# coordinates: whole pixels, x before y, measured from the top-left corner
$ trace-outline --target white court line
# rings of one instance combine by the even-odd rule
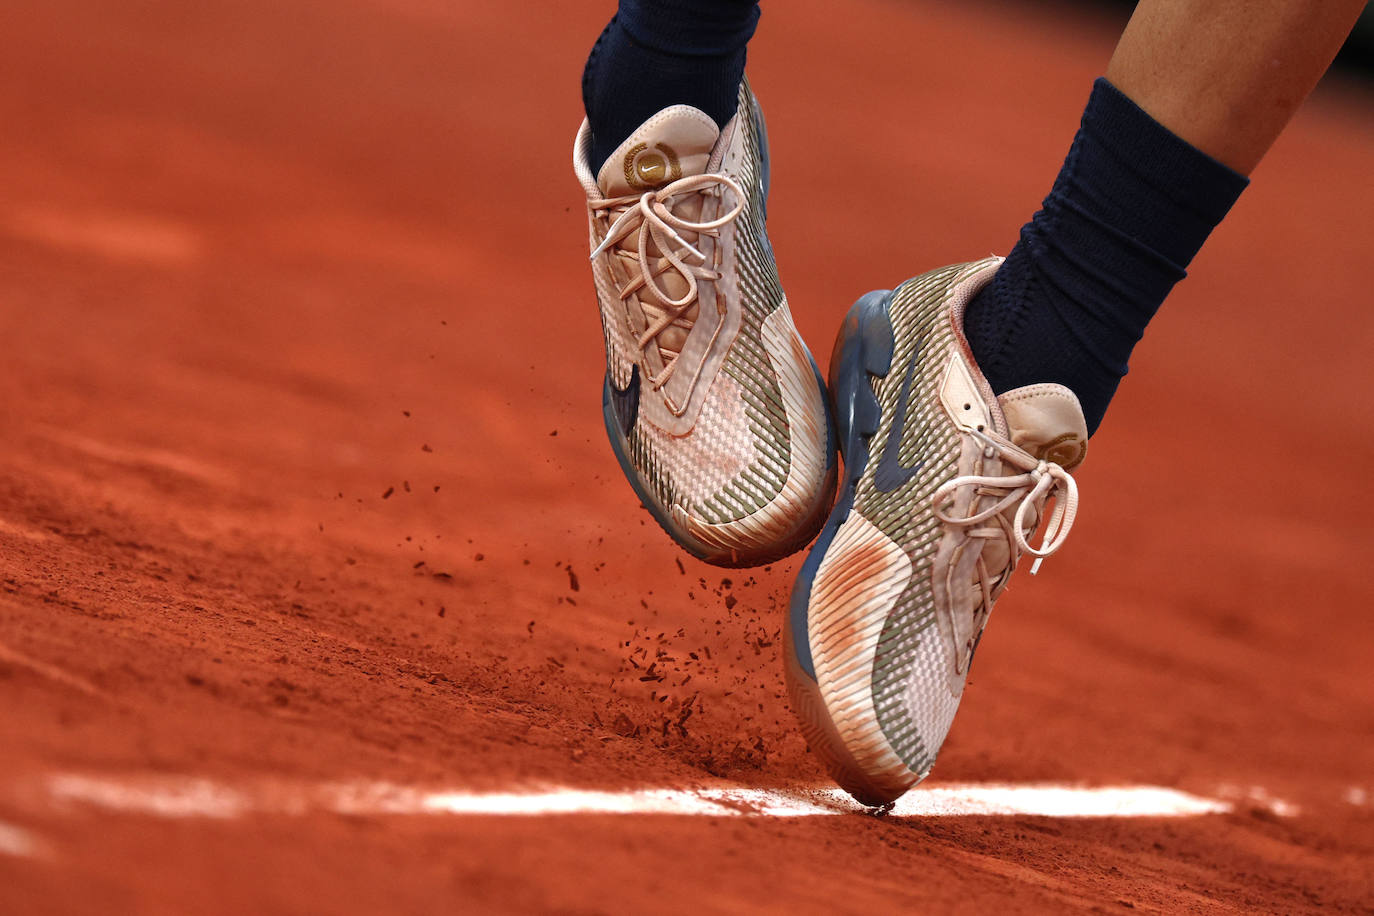
[[[1220,798],[1239,803],[1251,808],[1260,808],[1282,817],[1297,816],[1300,812],[1300,807],[1274,796],[1261,786],[1241,786],[1225,782],[1217,788],[1216,793]],[[1344,797],[1345,801],[1350,802],[1350,795],[1348,791]]]
[[[838,789],[790,790],[748,788],[651,789],[600,791],[557,787],[508,792],[483,793],[460,789],[427,789],[370,781],[304,784],[269,781],[238,787],[199,778],[146,777],[114,778],[69,774],[47,780],[47,794],[56,802],[91,806],[108,810],[173,818],[231,818],[251,814],[298,815],[313,812],[371,815],[536,816],[586,814],[799,817],[858,813],[866,810]],[[917,788],[897,802],[888,817],[1039,816],[1062,818],[1185,817],[1232,812],[1233,803],[1157,786],[1088,787],[1062,784],[951,784]]]
[[[48,781],[49,794],[57,801],[74,801],[112,810],[172,818],[199,817],[228,819],[248,813],[256,807],[250,797],[206,779],[169,777],[139,778],[123,781],[113,779],[75,775],[60,775]]]
[[[39,854],[39,845],[30,833],[16,826],[0,821],[0,855],[8,855],[18,857],[29,857]]]

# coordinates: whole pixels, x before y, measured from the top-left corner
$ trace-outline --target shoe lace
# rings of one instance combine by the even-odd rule
[[[988,457],[1000,451],[1002,460],[1020,469],[1020,473],[1001,476],[965,475],[953,478],[939,487],[932,496],[934,514],[944,523],[967,528],[968,537],[1005,539],[1009,549],[1010,561],[1006,569],[991,575],[980,555],[977,566],[979,583],[983,595],[985,612],[990,611],[995,598],[1004,588],[1021,555],[1026,552],[1036,558],[1031,568],[1032,576],[1037,572],[1043,560],[1059,550],[1070,532],[1077,512],[1078,492],[1074,478],[1057,463],[1032,458],[1024,453],[1001,448],[985,436],[978,436],[984,441]],[[1042,506],[1053,497],[1055,505],[1038,547],[1032,546],[1027,538],[1029,512]],[[973,488],[970,507],[977,507],[980,497],[992,498],[995,502],[966,516],[952,514],[958,492],[964,488]],[[1014,504],[1016,509],[1009,520],[1006,513]]]
[[[600,244],[590,254],[593,261],[615,247],[619,255],[638,262],[639,273],[617,291],[623,302],[646,288],[660,306],[661,314],[651,321],[636,341],[641,351],[656,342],[660,334],[671,326],[691,328],[687,314],[697,299],[700,279],[719,280],[723,274],[706,265],[706,256],[681,233],[719,237],[720,229],[735,220],[744,209],[745,194],[738,183],[726,175],[713,173],[683,177],[654,191],[591,202],[593,212],[606,219],[616,214]],[[679,216],[673,209],[690,194],[706,194],[723,198],[727,189],[735,194],[735,206],[713,220],[695,221]],[[657,279],[671,269],[684,279],[688,290],[680,297],[674,298]],[[676,352],[656,377],[645,369],[645,378],[656,390],[668,381],[678,363]],[[637,229],[641,229],[635,248],[623,244]],[[651,257],[648,245],[651,239],[661,256]]]

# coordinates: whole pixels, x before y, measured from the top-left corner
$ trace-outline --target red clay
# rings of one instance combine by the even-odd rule
[[[31,787],[53,772],[348,778],[499,789],[530,780],[595,787],[820,782],[782,696],[778,630],[796,560],[727,574],[683,557],[637,506],[603,442],[597,401],[602,363],[577,190],[566,161],[579,114],[577,72],[609,8],[589,1],[532,16],[491,0],[244,0],[168,5],[52,0],[8,16],[0,47],[0,331],[8,344],[0,394],[0,821],[30,830],[51,852],[38,860],[0,855],[0,911],[8,913],[722,910],[1119,909],[1371,912],[1374,900],[1374,808],[1343,801],[1350,787],[1374,789],[1374,627],[1365,564],[1374,546],[1365,473],[1374,458],[1369,281],[1374,133],[1369,92],[1332,83],[1304,110],[1155,324],[1080,476],[1084,506],[1068,548],[1001,602],[937,780],[1148,782],[1209,794],[1256,785],[1303,807],[1292,819],[1260,809],[1180,821],[573,818],[520,820],[309,817],[176,821],[52,808]],[[854,296],[936,265],[1005,249],[1050,183],[1113,29],[1000,6],[878,2],[796,2],[768,6],[750,69],[769,118],[774,154],[773,237],[798,324],[823,364],[838,319]]]

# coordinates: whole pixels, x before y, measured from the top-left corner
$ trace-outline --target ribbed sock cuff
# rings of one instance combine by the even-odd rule
[[[757,0],[621,0],[617,17],[621,25],[637,44],[664,54],[692,57],[726,57],[742,50],[754,34],[760,15]]]
[[[618,145],[649,117],[672,104],[687,104],[704,111],[723,128],[734,115],[747,55],[746,46],[760,15],[754,0],[625,0],[596,43],[583,71],[583,100],[592,131],[590,165],[594,175]]]
[[[1071,170],[1079,207],[1185,270],[1212,230],[1229,211],[1250,181],[1173,134],[1103,77],[1096,80],[1083,116]],[[1062,173],[1056,191],[1068,175]]]
[[[1052,190],[989,285],[969,305],[964,324],[972,349],[995,392],[1001,393],[1036,382],[1059,382],[1074,391],[1082,404],[1090,433],[1096,430],[1146,326],[1210,234],[1249,183],[1247,179],[1188,144],[1160,124],[1105,79],[1096,80],[1078,132]]]

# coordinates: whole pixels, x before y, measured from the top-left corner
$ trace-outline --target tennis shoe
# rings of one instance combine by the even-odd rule
[[[801,549],[817,534],[833,497],[836,475],[834,440],[820,374],[794,326],[765,229],[768,182],[767,140],[761,113],[746,81],[741,87],[738,112],[722,131],[711,117],[691,106],[674,105],[653,115],[616,149],[594,176],[589,168],[590,127],[584,122],[574,145],[574,168],[587,196],[592,269],[607,350],[602,412],[613,451],[639,499],[670,536],[694,556],[725,567],[767,563]]]
[[[844,465],[839,500],[805,562],[794,589],[786,635],[786,670],[791,698],[809,743],[841,786],[863,803],[878,806],[892,802],[929,773],[955,716],[977,646],[993,608],[1023,556],[1034,557],[1033,574],[1043,558],[1058,550],[1072,527],[1079,499],[1072,471],[1085,457],[1088,432],[1078,400],[1065,386],[1041,383],[994,396],[963,335],[964,307],[998,269],[996,258],[944,268],[859,299],[844,321],[831,361],[830,384]],[[1042,519],[1046,521],[1039,546],[1030,543]]]

